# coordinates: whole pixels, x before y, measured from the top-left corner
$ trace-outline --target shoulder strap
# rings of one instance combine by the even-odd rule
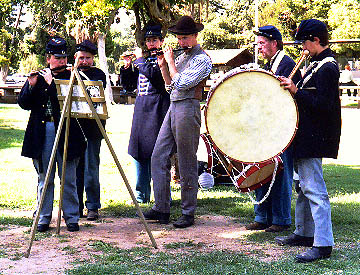
[[[322,60],[317,62],[313,62],[309,65],[308,70],[312,69],[315,65],[316,66],[312,71],[304,80],[300,88],[301,90],[304,86],[312,77],[325,63],[331,62],[335,64],[336,64],[336,61],[334,57],[327,57]]]
[[[90,81],[90,79],[84,72],[80,71],[79,70],[79,74],[85,78],[86,80]]]
[[[270,70],[271,73],[276,74],[276,72],[280,63],[284,57],[285,55],[284,51],[280,51],[276,57],[274,62],[271,67]]]

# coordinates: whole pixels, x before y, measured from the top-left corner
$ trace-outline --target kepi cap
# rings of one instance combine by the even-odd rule
[[[282,40],[282,36],[280,32],[276,27],[271,25],[266,25],[268,26],[263,26],[258,29],[258,31],[254,31],[254,33],[258,36],[263,36],[271,40]]]
[[[144,38],[151,37],[158,37],[162,38],[162,35],[161,30],[162,26],[160,25],[149,25],[145,27],[145,31]]]
[[[305,41],[306,40],[313,40],[314,37],[323,37],[328,35],[327,27],[326,26],[322,21],[315,19],[310,19],[306,20],[303,20],[300,24],[295,35],[295,43],[301,43]]]
[[[120,57],[122,59],[123,59],[128,56],[133,56],[134,54],[134,52],[132,51],[128,51],[130,50],[123,52]]]
[[[192,17],[188,16],[182,16],[174,26],[172,26],[168,29],[171,33],[181,35],[185,35],[194,34],[199,32],[204,29],[204,25],[200,23],[195,23],[194,19]]]
[[[78,51],[82,51],[92,53],[90,54],[96,55],[98,50],[96,45],[94,44],[89,40],[85,40],[79,44],[76,45],[76,52]]]
[[[47,54],[51,54],[57,57],[66,57],[67,55],[67,46],[66,42],[63,38],[59,37],[53,37],[55,38],[51,38],[46,47],[46,49],[45,49]]]

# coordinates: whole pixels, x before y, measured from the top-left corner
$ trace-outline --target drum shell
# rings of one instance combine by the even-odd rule
[[[213,174],[216,183],[218,178],[219,179],[225,180],[225,175],[220,174],[224,171],[226,174],[229,181],[233,183],[239,192],[250,192],[270,182],[272,178],[276,163],[275,163],[274,159],[266,161],[267,162],[248,164],[230,159],[211,143],[213,142],[209,139],[209,135],[204,133],[200,135],[206,146],[208,154],[208,172]],[[277,174],[283,169],[281,157],[274,157],[278,160],[279,166],[276,172]]]

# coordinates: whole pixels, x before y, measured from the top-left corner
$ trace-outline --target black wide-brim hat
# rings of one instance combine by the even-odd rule
[[[182,16],[174,26],[172,26],[168,29],[171,33],[181,35],[185,35],[194,34],[199,32],[204,29],[204,25],[200,23],[195,23],[195,22],[192,17],[188,16]]]

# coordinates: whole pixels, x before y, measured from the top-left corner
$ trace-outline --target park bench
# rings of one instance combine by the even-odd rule
[[[6,84],[0,84],[0,103],[16,103],[17,101],[17,97],[24,83],[20,83],[8,84],[4,83]]]
[[[351,98],[354,98],[357,102],[357,108],[360,109],[360,94],[359,96],[360,90],[360,86],[346,86],[340,85],[339,88],[340,93],[339,93],[341,97],[342,98],[346,96],[347,98],[347,90],[349,89],[351,91],[351,95],[352,95],[354,90],[356,89],[358,92],[356,97],[351,96]]]

